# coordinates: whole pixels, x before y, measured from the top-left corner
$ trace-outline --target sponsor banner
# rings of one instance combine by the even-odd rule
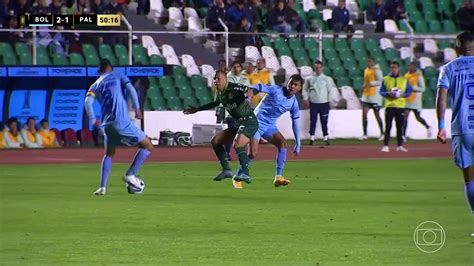
[[[45,117],[47,90],[13,90],[11,96],[10,96],[8,117],[16,117],[22,125],[25,123],[28,117],[34,117],[38,121]]]
[[[159,66],[161,67],[155,66],[157,67],[127,67],[127,71],[126,75],[130,77],[137,76],[156,76],[160,77],[164,75],[164,71],[163,67]]]
[[[51,77],[75,77],[86,76],[86,68],[84,67],[49,67],[48,70],[48,75]]]
[[[8,70],[8,76],[13,77],[44,77],[48,75],[47,71],[48,72],[46,67],[9,67]]]
[[[56,128],[59,130],[63,130],[67,128],[71,128],[75,130],[81,130],[83,125],[84,101],[86,90],[54,90],[51,101],[50,105],[49,118],[50,128]]]

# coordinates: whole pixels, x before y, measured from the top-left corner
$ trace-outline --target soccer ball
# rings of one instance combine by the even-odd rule
[[[129,194],[141,194],[143,193],[145,188],[145,184],[143,180],[138,177],[135,177],[135,181],[134,183],[130,182],[127,182],[126,185],[127,190]]]
[[[393,97],[396,98],[400,98],[402,95],[402,90],[400,88],[396,87],[394,88],[392,88],[391,92]]]

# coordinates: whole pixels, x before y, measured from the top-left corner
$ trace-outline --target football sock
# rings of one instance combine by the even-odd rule
[[[368,121],[367,123],[367,118],[363,118],[363,133],[366,137],[367,133],[367,127]]]
[[[227,158],[227,154],[223,145],[213,145],[213,149],[217,157],[218,158],[222,168],[222,170],[230,170],[230,167]]]
[[[248,169],[249,160],[247,152],[245,147],[239,147],[235,149],[239,159],[240,165],[244,174],[249,175],[249,167]]]
[[[474,215],[474,181],[470,181],[465,183],[465,194],[468,202],[471,209],[471,213],[472,211]]]
[[[140,148],[136,154],[134,158],[134,160],[130,167],[126,173],[127,176],[134,175],[138,172],[139,169],[145,161],[150,154],[151,152],[146,149]]]
[[[112,157],[105,155],[103,158],[101,168],[101,180],[100,185],[101,187],[105,187],[107,186],[108,176],[111,168],[112,162]]]
[[[311,141],[314,141],[315,140],[315,136],[313,135],[311,135],[310,138]]]
[[[278,150],[276,160],[276,175],[281,177],[283,170],[286,159],[287,153],[287,149],[285,148],[283,148]]]

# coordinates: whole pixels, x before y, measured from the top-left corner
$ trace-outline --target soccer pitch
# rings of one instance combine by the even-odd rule
[[[0,265],[60,264],[94,265],[101,264],[152,264],[261,265],[374,265],[390,264],[417,265],[472,265],[474,251],[471,237],[472,219],[465,201],[461,175],[450,159],[415,159],[411,160],[332,160],[287,162],[285,176],[293,181],[289,187],[273,188],[274,162],[256,161],[250,166],[254,182],[240,190],[233,189],[230,180],[215,183],[211,178],[219,169],[217,162],[182,163],[146,163],[139,173],[146,183],[145,195],[127,195],[121,176],[129,165],[113,164],[107,195],[100,197],[91,195],[99,183],[99,164],[47,165],[2,165],[0,169],[1,189],[0,209]],[[414,242],[415,228],[424,221],[435,221],[442,226],[446,234],[446,241],[439,251],[430,254],[419,251]]]

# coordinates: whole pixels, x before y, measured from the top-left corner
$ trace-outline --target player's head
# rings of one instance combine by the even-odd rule
[[[236,75],[240,75],[240,74],[242,71],[242,66],[240,62],[238,61],[234,61],[232,64],[232,74]]]
[[[304,82],[302,77],[298,74],[293,74],[289,79],[287,85],[287,91],[289,95],[293,95],[301,91],[303,83]]]
[[[456,41],[456,50],[458,54],[466,56],[474,56],[474,32],[472,31],[465,31],[463,32],[457,36]]]
[[[408,68],[409,72],[412,73],[416,72],[417,70],[417,62],[415,61],[413,61],[409,63]]]
[[[315,61],[314,65],[314,69],[317,76],[321,75],[323,72],[323,63],[321,61],[317,60],[318,61]]]
[[[45,129],[49,129],[49,123],[48,119],[42,119],[40,122],[40,124],[41,128]]]
[[[375,64],[375,62],[373,58],[369,57],[367,59],[367,66],[370,68],[374,66]]]
[[[399,76],[400,72],[400,67],[398,62],[396,61],[392,61],[390,66],[391,70],[391,73],[389,73],[393,76]]]
[[[110,61],[109,60],[104,58],[103,60],[102,58],[99,64],[99,73],[102,74],[109,72],[111,72],[113,69],[113,67]]]
[[[27,119],[27,123],[26,124],[29,129],[34,129],[36,125],[36,121],[34,117],[30,117]]]
[[[7,124],[7,126],[10,132],[15,135],[18,133],[18,121],[15,117],[11,117],[13,118],[8,119]]]
[[[215,75],[214,78],[214,84],[217,90],[219,91],[223,91],[225,88],[227,84],[227,77],[225,72],[220,70],[218,70]]]

